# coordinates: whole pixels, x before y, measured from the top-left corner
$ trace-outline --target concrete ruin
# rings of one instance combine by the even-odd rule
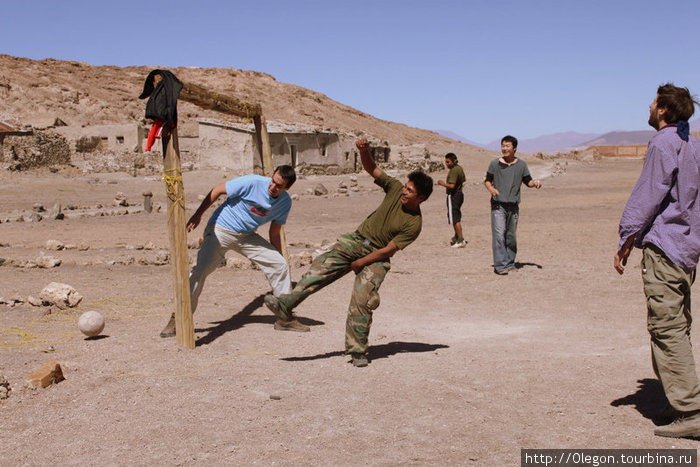
[[[142,152],[144,141],[147,135],[147,129],[141,125],[134,123],[128,124],[97,125],[83,126],[63,126],[54,128],[55,131],[65,137],[71,145],[71,148],[77,152],[86,152],[116,150],[123,150],[135,152]]]
[[[285,164],[293,166],[298,172],[303,174],[316,173],[335,174],[356,172],[361,169],[361,164],[355,144],[356,136],[324,129],[295,125],[285,125],[275,122],[267,122],[274,166]],[[200,165],[204,167],[217,167],[237,173],[247,173],[260,172],[262,168],[258,146],[253,125],[209,120],[199,120],[199,143]],[[377,161],[387,161],[389,156],[389,145],[375,144],[370,148]]]

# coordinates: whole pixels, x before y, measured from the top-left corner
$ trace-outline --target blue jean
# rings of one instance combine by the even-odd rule
[[[515,267],[515,259],[517,251],[517,243],[516,234],[519,212],[519,206],[515,203],[502,203],[491,201],[491,218],[492,244],[494,268],[497,271],[507,270]]]

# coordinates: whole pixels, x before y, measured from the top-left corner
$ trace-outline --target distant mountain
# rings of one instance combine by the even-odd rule
[[[621,145],[640,145],[647,144],[656,132],[653,130],[643,130],[639,131],[617,131],[606,133],[595,138],[581,143],[577,146],[584,146]]]
[[[579,146],[583,142],[600,136],[599,134],[591,133],[580,133],[571,131],[541,136],[529,139],[519,139],[518,144],[518,150],[525,152],[546,152]],[[489,149],[500,151],[500,140],[489,143],[486,147]]]
[[[447,130],[433,130],[437,133],[442,136],[444,136],[460,142],[479,147],[485,148],[486,146],[481,143],[475,142],[461,136],[451,131]]]
[[[615,131],[602,134],[594,133],[580,133],[573,131],[545,135],[534,138],[519,140],[518,149],[523,152],[544,152],[565,151],[574,148],[607,145],[636,145],[647,144],[656,131],[652,130],[641,130],[639,131]],[[493,141],[487,144],[476,142],[448,130],[434,130],[440,135],[471,145],[495,151],[500,151],[500,140]],[[700,131],[700,118],[690,121],[691,131]]]

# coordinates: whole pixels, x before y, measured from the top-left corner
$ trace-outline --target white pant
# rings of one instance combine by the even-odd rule
[[[256,233],[248,234],[238,233],[210,223],[205,229],[203,243],[197,255],[197,263],[192,269],[189,276],[192,313],[196,310],[197,304],[207,276],[217,268],[224,260],[225,253],[229,250],[233,250],[251,260],[263,271],[271,286],[275,296],[291,293],[291,281],[289,267],[285,259],[275,248],[272,244]]]

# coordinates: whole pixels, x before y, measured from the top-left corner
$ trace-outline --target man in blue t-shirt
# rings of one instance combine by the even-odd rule
[[[258,175],[245,175],[215,186],[204,199],[199,207],[185,225],[189,233],[200,224],[202,215],[222,194],[227,196],[226,201],[214,211],[204,231],[204,240],[197,256],[197,261],[189,276],[192,313],[196,310],[198,302],[206,277],[221,264],[227,251],[233,250],[248,258],[262,270],[269,282],[275,296],[291,292],[291,280],[288,264],[282,254],[281,230],[287,219],[292,203],[291,198],[287,192],[296,180],[296,174],[292,166],[282,165],[277,168],[271,178]],[[277,319],[274,326],[275,330],[309,331],[309,327],[299,323],[296,319],[286,320]],[[175,321],[174,314],[159,336],[170,337],[175,335]],[[257,227],[269,222],[269,242],[256,233]]]

